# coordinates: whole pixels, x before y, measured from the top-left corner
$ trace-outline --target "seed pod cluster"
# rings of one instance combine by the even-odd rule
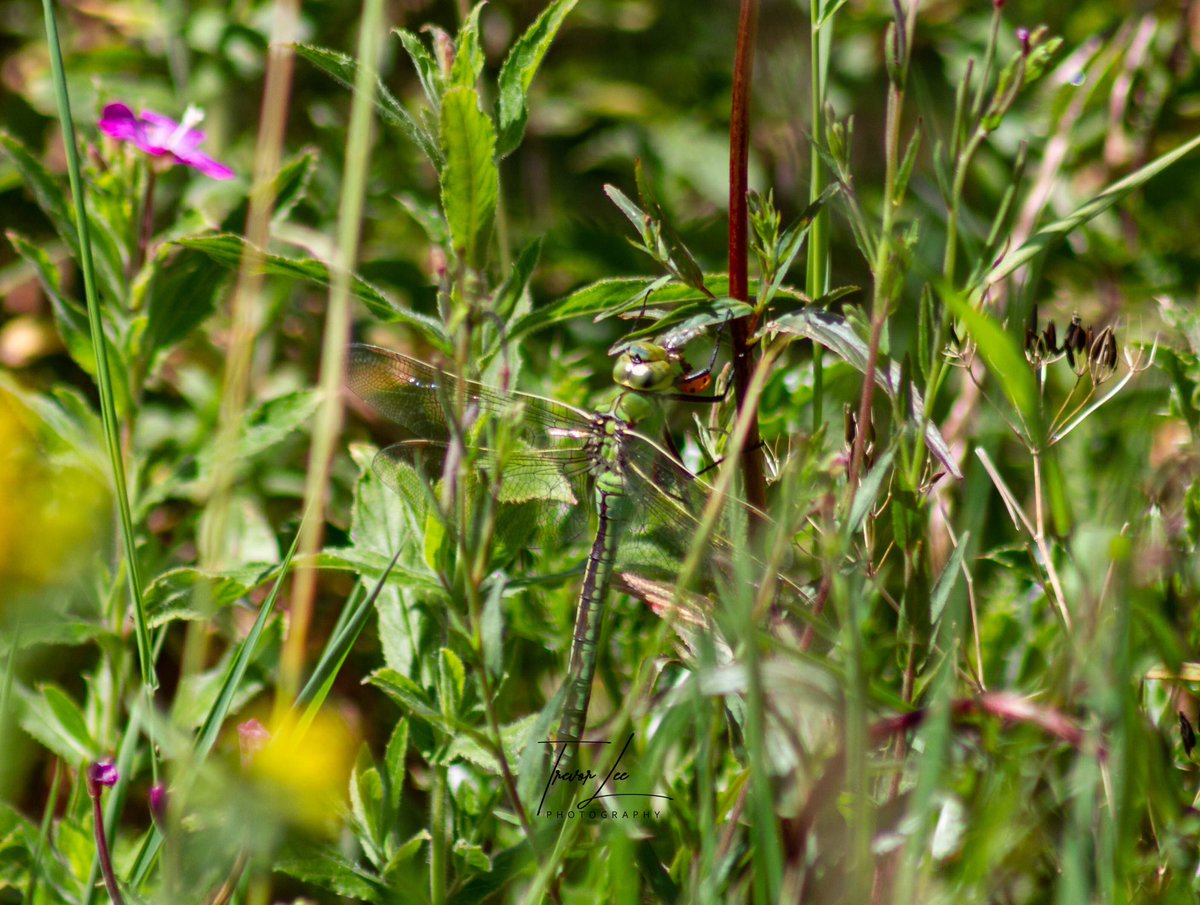
[[[1109,325],[1098,330],[1093,326],[1085,326],[1078,314],[1073,315],[1060,346],[1057,341],[1057,329],[1052,320],[1039,332],[1038,309],[1035,303],[1025,330],[1024,347],[1027,360],[1036,368],[1055,361],[1065,356],[1074,372],[1081,377],[1087,374],[1096,386],[1112,377],[1117,365],[1117,342],[1114,328]]]

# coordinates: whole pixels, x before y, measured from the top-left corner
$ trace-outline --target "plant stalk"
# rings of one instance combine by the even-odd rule
[[[748,198],[749,110],[755,41],[757,36],[758,0],[742,0],[740,7],[733,77],[730,132],[729,255],[729,290],[731,298],[749,302],[748,269]],[[758,313],[732,321],[730,327],[734,383],[739,415],[747,402],[748,390],[755,364],[753,335],[758,325]],[[750,421],[745,454],[740,459],[746,500],[761,511],[766,511],[766,485],[761,454],[756,451],[759,445],[757,416]]]

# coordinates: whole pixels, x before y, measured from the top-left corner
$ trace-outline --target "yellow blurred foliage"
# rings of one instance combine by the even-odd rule
[[[108,491],[100,475],[83,465],[79,458],[63,454],[50,456],[40,439],[36,417],[11,394],[0,388],[0,605],[71,577],[86,564],[106,524],[108,513]]]
[[[269,741],[250,758],[249,773],[262,792],[269,796],[282,813],[313,830],[329,830],[336,822],[346,802],[350,774],[359,741],[355,733],[339,715],[322,709],[306,728],[292,717],[287,717],[271,731]]]

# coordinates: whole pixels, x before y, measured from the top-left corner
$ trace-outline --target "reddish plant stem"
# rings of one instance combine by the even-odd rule
[[[1087,750],[1087,734],[1076,721],[1057,709],[1039,704],[1026,697],[1007,691],[992,691],[968,698],[954,699],[950,704],[950,719],[959,729],[971,718],[989,717],[1009,723],[1034,726],[1047,735],[1081,752]],[[805,841],[822,810],[833,806],[844,778],[847,752],[842,747],[827,761],[825,769],[812,786],[808,799],[797,816],[784,821],[783,837],[789,859],[794,860],[803,856]],[[928,708],[919,709],[878,720],[869,727],[868,736],[873,745],[883,744],[896,735],[917,730],[931,714]],[[1095,755],[1102,764],[1108,760],[1108,748],[1101,743],[1095,750]]]
[[[103,810],[101,804],[101,788],[89,776],[87,782],[88,792],[92,800],[93,807],[94,834],[97,850],[97,856],[106,887],[113,905],[124,905],[124,901],[117,882],[105,831]]]
[[[733,76],[730,132],[729,259],[729,293],[732,298],[749,302],[748,267],[748,155],[750,91],[758,17],[758,0],[741,0]],[[758,325],[758,313],[733,321],[730,327],[734,382],[738,411],[742,409],[755,365],[753,335]],[[763,511],[766,505],[766,487],[761,454],[757,452],[760,437],[755,417],[751,422],[741,461],[745,495],[748,502]]]
[[[149,245],[153,235],[154,209],[154,193],[156,182],[156,166],[152,159],[147,168],[147,184],[143,200],[141,221],[130,275],[131,279],[135,278],[145,262]]]

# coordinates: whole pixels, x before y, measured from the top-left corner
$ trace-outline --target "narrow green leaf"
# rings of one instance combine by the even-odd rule
[[[545,55],[567,15],[576,5],[577,0],[553,0],[519,39],[512,46],[499,74],[498,83],[497,119],[499,126],[497,155],[502,158],[517,148],[523,138],[528,116],[527,97],[529,88]]]
[[[1067,216],[1044,227],[1019,247],[1006,254],[985,276],[984,281],[987,285],[998,281],[1038,256],[1061,238],[1114,205],[1128,194],[1171,166],[1200,146],[1200,134],[1179,147],[1162,155],[1134,172],[1109,186]]]
[[[758,302],[765,307],[770,303],[779,291],[797,255],[804,245],[804,241],[817,216],[840,187],[837,183],[831,183],[816,197],[801,214],[797,221],[788,228],[780,239],[779,252],[774,278]]]
[[[580,289],[550,304],[538,308],[516,321],[510,329],[510,341],[568,320],[603,313],[637,299],[644,298],[648,291],[659,289],[665,294],[677,289],[676,295],[688,299],[697,299],[701,297],[694,289],[680,285],[671,286],[668,278],[651,279],[622,277],[602,280]],[[663,300],[663,295],[655,292],[654,301]]]
[[[890,473],[894,450],[890,449],[877,460],[863,479],[854,497],[853,504],[844,528],[845,535],[850,536],[859,530],[867,514],[874,506],[885,479]]]
[[[497,290],[494,305],[495,312],[502,318],[506,318],[515,311],[519,302],[524,297],[540,256],[542,240],[539,236],[524,248],[513,263],[509,276]]]
[[[400,323],[418,333],[422,338],[441,351],[448,351],[449,347],[441,322],[435,319],[406,308],[364,279],[355,275],[352,279],[351,292],[363,301],[371,312],[384,321]],[[271,254],[259,251],[263,271],[271,275],[303,280],[324,287],[329,287],[331,277],[328,267],[317,259]],[[242,256],[250,246],[242,237],[230,234],[215,235],[178,240],[177,245],[202,251],[226,267],[235,270],[240,266]]]
[[[931,592],[930,609],[930,615],[931,625],[937,626],[945,606],[948,601],[961,569],[961,565],[969,538],[969,534],[965,533],[959,539],[936,582]]]
[[[748,303],[730,298],[719,298],[711,299],[704,297],[698,301],[678,306],[648,326],[631,332],[610,348],[609,355],[615,355],[623,351],[632,343],[650,336],[660,337],[666,334],[685,335],[698,332],[710,326],[723,324],[735,319],[753,314],[755,308]],[[674,346],[674,342],[667,341],[665,345]]]
[[[94,376],[96,372],[95,358],[91,345],[89,326],[85,309],[74,300],[63,295],[58,270],[43,249],[11,230],[5,233],[14,249],[33,269],[43,290],[50,301],[59,333],[72,359],[90,375]]]
[[[604,187],[605,193],[634,226],[639,236],[643,235],[646,226],[647,216],[645,212],[617,187],[607,183]]]
[[[400,40],[414,66],[426,97],[434,111],[440,109],[443,81],[437,62],[418,36],[403,28],[394,28],[393,32]]]
[[[366,834],[366,839],[360,839],[370,858],[379,867],[383,867],[384,813],[384,790],[382,777],[373,762],[369,746],[365,742],[360,745],[352,771],[349,786],[351,811]]]
[[[234,605],[255,588],[271,579],[276,573],[274,566],[253,565],[224,572],[212,572],[190,567],[182,567],[170,570],[156,577],[147,588],[145,594],[148,621],[153,628],[177,620],[211,619],[213,609]],[[196,604],[199,599],[205,600],[207,605],[202,609]],[[200,587],[204,589],[203,594],[198,593]]]
[[[24,184],[59,236],[71,251],[73,257],[79,257],[79,239],[68,197],[63,191],[58,182],[32,153],[16,138],[4,131],[0,131],[0,145],[14,164]]]
[[[442,648],[439,653],[438,670],[438,683],[439,701],[442,712],[447,721],[454,721],[459,715],[465,684],[465,670],[461,661],[455,653],[448,648]]]
[[[399,813],[406,776],[406,762],[408,746],[408,720],[400,719],[396,724],[390,737],[385,752],[385,759],[387,791],[387,803],[388,813],[396,817]]]
[[[495,157],[495,130],[490,118],[480,109],[475,90],[459,87],[447,91],[444,96],[440,119],[442,143],[445,162],[441,172],[441,196],[456,255],[469,267],[479,270],[485,259],[499,191],[499,177]]]
[[[318,152],[313,148],[306,148],[283,163],[272,179],[271,192],[274,199],[271,218],[274,223],[285,220],[291,211],[304,199],[316,168]],[[241,200],[221,221],[220,232],[237,232],[245,227],[248,212],[249,196]]]
[[[483,609],[481,629],[484,665],[493,679],[499,679],[503,666],[503,598],[505,587],[503,582],[495,581],[490,589]]]
[[[775,331],[797,334],[820,343],[858,371],[866,373],[869,349],[866,343],[855,331],[852,325],[839,315],[812,306],[800,311],[782,316],[764,325],[758,333],[768,335]],[[930,453],[937,458],[953,477],[961,479],[962,474],[953,455],[936,425],[931,421],[926,424],[925,443]],[[876,384],[890,396],[895,396],[900,381],[900,366],[879,356],[874,377]],[[911,417],[918,421],[923,417],[924,403],[921,395],[914,386],[911,390]]]
[[[451,88],[468,88],[473,92],[483,70],[484,56],[480,43],[478,19],[485,2],[480,2],[475,5],[464,19],[456,37],[454,57],[448,81]]]
[[[959,318],[978,350],[988,370],[992,372],[1005,395],[1034,434],[1033,439],[1040,437],[1036,423],[1038,416],[1037,392],[1034,374],[1017,343],[994,319],[968,302],[958,293],[951,291],[943,296],[955,316]]]
[[[394,884],[401,868],[414,858],[424,843],[430,841],[432,837],[428,830],[423,828],[397,847],[384,871],[384,877],[390,884]],[[455,896],[455,902],[461,901],[461,896]],[[399,876],[407,877],[407,873]]]
[[[437,143],[427,130],[417,123],[407,111],[380,80],[376,87],[375,107],[384,122],[401,129],[427,156],[436,166],[441,164],[441,155]],[[293,49],[298,56],[308,61],[346,88],[353,91],[357,72],[357,62],[350,56],[324,48],[305,44],[292,44]]]

